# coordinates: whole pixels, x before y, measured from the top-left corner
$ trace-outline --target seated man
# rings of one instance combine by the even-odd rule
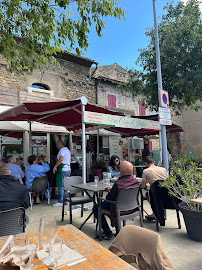
[[[39,161],[41,165],[37,164],[38,162],[38,160],[36,156],[34,155],[28,157],[28,162],[30,165],[31,166],[27,166],[25,170],[26,184],[28,190],[29,190],[35,177],[46,176],[46,171],[47,173],[50,169],[49,165],[45,163],[44,163],[43,159],[40,159]],[[36,199],[36,203],[40,203],[39,194],[40,193],[36,193],[37,198]],[[32,203],[33,201],[33,196],[32,198]]]
[[[149,188],[155,181],[159,180],[163,180],[167,178],[168,177],[168,173],[166,169],[162,167],[155,166],[155,162],[151,156],[147,156],[146,158],[145,156],[144,162],[147,168],[143,171],[142,176],[142,186],[141,184],[142,189],[147,188]],[[152,215],[145,216],[147,219],[152,220],[155,218],[153,213]]]
[[[122,161],[120,165],[120,171],[121,177],[114,183],[113,187],[109,187],[106,189],[109,193],[106,197],[107,200],[116,201],[118,194],[121,189],[138,186],[138,180],[132,175],[133,173],[133,164],[127,161]],[[113,235],[105,218],[103,214],[102,219],[103,239],[110,240],[113,236]],[[107,202],[102,202],[101,207],[102,208],[106,210],[110,210],[111,207],[112,209],[114,205]],[[93,209],[94,214],[97,219],[98,217],[98,205],[95,205]],[[113,220],[111,220],[113,226],[116,226],[113,224]]]
[[[5,161],[7,164],[10,171],[10,173],[14,178],[20,182],[20,184],[23,184],[22,178],[24,178],[24,174],[19,165],[16,165],[14,159],[12,155],[9,155],[5,157]]]
[[[0,162],[0,195],[1,193],[0,200],[0,211],[8,210],[18,208],[16,207],[21,207],[28,208],[29,204],[29,197],[28,192],[25,186],[20,184],[16,182],[14,177],[10,175],[10,172],[8,168],[7,164]]]

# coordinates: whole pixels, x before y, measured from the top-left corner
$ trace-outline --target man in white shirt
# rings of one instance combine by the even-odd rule
[[[58,160],[53,169],[53,173],[56,173],[57,171],[56,179],[56,183],[58,190],[58,202],[52,205],[55,207],[57,207],[62,206],[63,200],[64,191],[63,180],[65,177],[69,177],[71,173],[70,163],[71,161],[71,154],[70,150],[66,147],[65,146],[63,141],[62,140],[58,140],[60,141],[57,141],[56,145],[59,151],[57,157]]]

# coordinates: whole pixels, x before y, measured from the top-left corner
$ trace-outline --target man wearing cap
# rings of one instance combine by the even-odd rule
[[[64,190],[63,181],[65,177],[69,177],[71,173],[70,163],[71,161],[71,154],[70,150],[66,147],[65,146],[63,141],[62,140],[58,140],[60,141],[57,141],[56,145],[59,151],[57,157],[58,160],[53,169],[53,173],[56,173],[57,171],[56,178],[56,183],[58,190],[58,202],[52,205],[55,207],[58,207],[63,205],[63,198]]]

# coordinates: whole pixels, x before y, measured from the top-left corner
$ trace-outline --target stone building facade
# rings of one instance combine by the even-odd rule
[[[95,103],[95,86],[94,79],[92,80],[90,76],[90,69],[92,65],[96,63],[90,59],[67,53],[58,54],[57,58],[61,68],[51,65],[47,66],[40,70],[36,70],[32,73],[25,71],[23,75],[15,75],[10,73],[7,62],[0,56],[0,105],[15,105],[24,102],[41,102],[51,100],[57,100],[66,99],[71,100],[85,95],[91,103]],[[9,99],[5,98],[9,96]]]
[[[127,71],[117,64],[98,67],[97,63],[90,59],[65,52],[57,55],[57,59],[60,64],[60,68],[50,65],[45,67],[40,70],[36,70],[32,73],[25,71],[24,75],[15,75],[10,73],[7,62],[0,56],[0,106],[13,106],[25,102],[42,102],[62,100],[66,99],[71,100],[83,96],[87,96],[88,102],[124,112],[127,115],[141,115],[153,113],[142,106],[143,96],[136,97],[131,93],[123,89],[122,85],[127,81],[128,75]],[[187,152],[191,150],[196,154],[202,155],[201,131],[202,125],[202,112],[196,112],[188,110],[184,110],[181,116],[177,117],[173,116],[173,122],[178,125],[182,126],[185,132],[180,133],[168,134],[168,144],[173,155],[177,154],[181,152]],[[153,140],[153,149],[159,149],[158,140]]]

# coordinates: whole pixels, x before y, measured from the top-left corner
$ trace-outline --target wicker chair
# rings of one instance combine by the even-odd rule
[[[119,192],[118,197],[116,201],[111,201],[104,199],[101,200],[117,205],[116,206],[116,215],[117,223],[116,232],[118,233],[121,229],[121,221],[123,221],[123,225],[125,226],[125,220],[129,219],[133,219],[134,217],[139,216],[140,218],[140,224],[142,228],[143,226],[143,221],[142,216],[141,207],[138,202],[138,198],[139,186],[135,187],[133,187],[122,189]],[[105,210],[99,207],[100,215],[106,215],[110,216],[110,211]],[[132,210],[134,210],[134,212],[130,213],[122,213],[124,212],[128,212]]]
[[[31,208],[32,211],[32,206],[33,204],[32,205],[31,194],[34,193],[38,193],[42,192],[42,200],[43,202],[43,198],[44,194],[48,187],[48,181],[47,176],[43,176],[39,177],[35,177],[30,188],[29,193],[29,195]],[[48,198],[48,204],[50,204],[50,198]]]
[[[19,208],[3,211],[0,212],[0,237],[15,234],[19,234],[25,232],[25,210],[23,207],[19,207]]]
[[[65,201],[68,201],[69,203],[70,220],[70,224],[72,224],[72,206],[75,205],[81,205],[81,217],[83,217],[83,205],[86,203],[92,202],[91,198],[88,197],[90,196],[84,196],[83,193],[83,189],[72,187],[72,184],[82,184],[83,182],[82,177],[80,176],[70,176],[72,177],[68,177],[64,178],[64,193],[62,211],[62,221],[64,221],[64,213]],[[79,194],[77,193],[82,193],[82,196],[76,196],[72,197],[72,194]],[[70,197],[66,198],[65,197],[67,193],[69,196]]]

